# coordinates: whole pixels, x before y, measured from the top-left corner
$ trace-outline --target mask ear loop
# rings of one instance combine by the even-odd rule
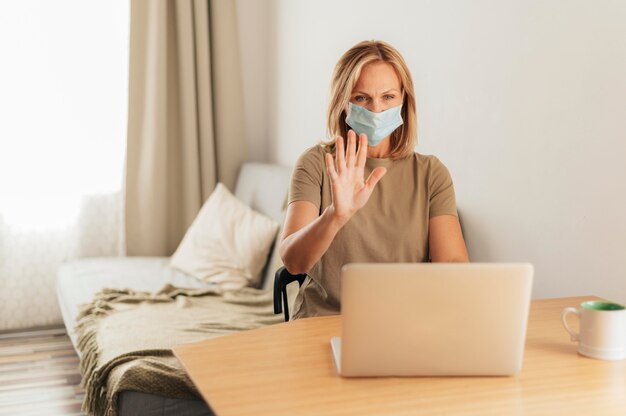
[[[346,128],[346,133],[351,127],[347,124],[347,120],[351,112],[351,102],[348,100],[344,108],[345,118],[344,116],[343,123],[344,123]],[[336,151],[336,137],[332,140],[334,140],[333,145],[333,151],[337,152]],[[347,138],[347,134],[344,138],[345,141]],[[347,149],[347,146],[345,146],[345,149]]]
[[[405,91],[403,87],[401,92],[402,100],[401,108],[400,112],[402,117],[402,112],[404,110],[405,98]],[[403,137],[404,137],[405,127],[406,129],[406,124],[403,122],[401,126],[400,135],[398,136]],[[401,147],[407,147],[408,143],[408,141],[403,141]],[[397,143],[392,149],[392,152],[396,150],[399,147]],[[404,116],[403,118],[404,121]]]
[[[348,101],[344,110],[346,114],[346,119],[350,116],[352,107],[350,101]]]

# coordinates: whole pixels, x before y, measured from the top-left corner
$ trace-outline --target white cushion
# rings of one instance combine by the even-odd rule
[[[267,290],[273,292],[274,286],[275,274],[283,265],[279,252],[279,245],[282,231],[282,227],[280,227],[278,234],[275,240],[272,253],[269,260],[262,287],[263,290]],[[293,316],[295,300],[298,294],[300,286],[297,282],[293,282],[287,286],[288,308],[289,308],[290,318]]]
[[[256,211],[273,219],[280,223],[283,222],[284,213],[283,212],[289,186],[292,169],[284,166],[254,163],[249,162],[242,165],[235,190],[235,196],[242,202]]]
[[[231,194],[225,186],[219,183],[214,191],[203,206],[171,259],[170,265],[203,281],[218,284],[225,289],[237,289],[247,285],[257,286],[260,280],[260,276],[279,226],[277,222],[251,209]]]
[[[262,289],[267,290],[273,290],[274,281],[274,277],[277,270],[283,266],[282,260],[279,253],[279,244],[280,236],[278,236],[275,241],[273,249],[267,266],[265,275],[262,284]]]
[[[207,287],[211,284],[202,282],[189,275],[169,267],[169,257],[103,257],[74,260],[63,264],[59,267],[57,275],[57,295],[64,322],[73,343],[77,346],[75,332],[76,320],[81,305],[91,302],[95,294],[104,288],[115,288],[154,292],[168,283],[178,287],[191,288]]]

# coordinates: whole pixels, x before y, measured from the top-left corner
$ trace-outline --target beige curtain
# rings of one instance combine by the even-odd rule
[[[173,253],[198,211],[219,180],[233,190],[239,166],[247,158],[243,120],[240,116],[243,106],[235,2],[230,0],[131,0],[131,19],[128,127],[125,196],[125,233],[127,255],[166,256]]]

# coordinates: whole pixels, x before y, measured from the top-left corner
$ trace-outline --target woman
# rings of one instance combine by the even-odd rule
[[[340,313],[340,270],[345,263],[356,262],[468,262],[468,257],[457,215],[453,184],[447,169],[436,157],[414,153],[416,141],[416,111],[413,84],[408,68],[398,51],[384,42],[364,41],[354,46],[343,55],[335,67],[327,119],[329,135],[337,139],[310,148],[301,155],[295,166],[290,188],[287,212],[280,248],[281,257],[287,269],[294,274],[308,273],[308,277],[301,288],[295,302],[294,318]]]

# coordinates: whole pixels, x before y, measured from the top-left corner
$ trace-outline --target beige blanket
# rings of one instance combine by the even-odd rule
[[[197,397],[198,393],[170,349],[176,345],[225,335],[283,321],[280,315],[273,315],[271,292],[248,288],[235,292],[222,292],[219,288],[196,290],[178,288],[168,285],[154,294],[128,290],[106,289],[97,294],[94,300],[81,310],[77,327],[83,382],[86,392],[82,411],[98,415],[116,415],[118,394],[124,390],[132,390],[175,398],[186,398]]]

